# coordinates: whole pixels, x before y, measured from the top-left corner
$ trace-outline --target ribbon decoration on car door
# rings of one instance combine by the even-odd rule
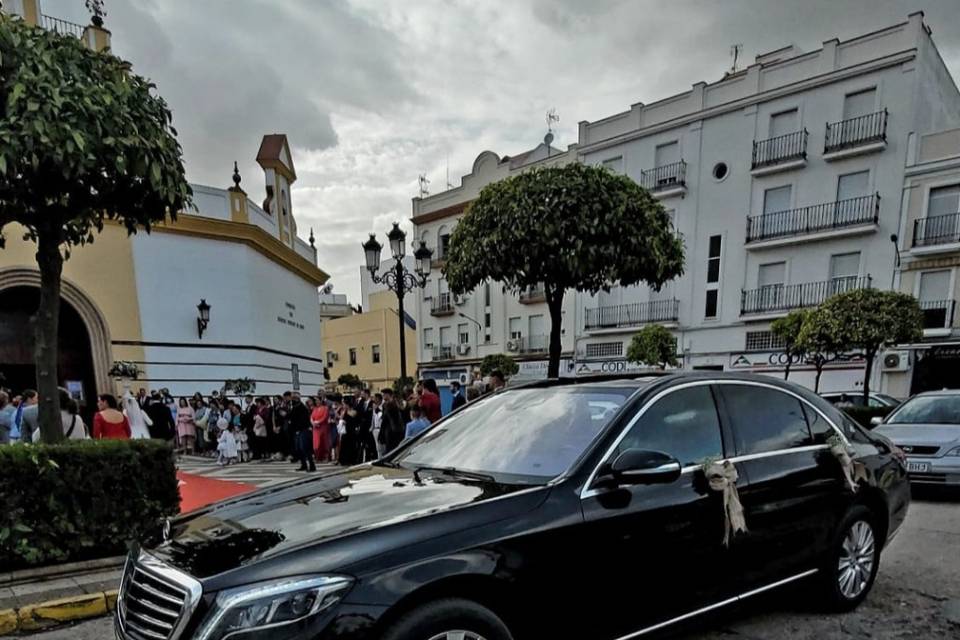
[[[859,461],[854,461],[851,456],[853,450],[843,439],[836,435],[829,437],[827,442],[831,453],[840,463],[847,484],[852,492],[857,492],[859,487],[858,480],[868,480],[865,464]]]
[[[725,522],[723,544],[729,547],[731,537],[736,534],[747,532],[743,508],[739,498],[736,482],[739,476],[735,466],[728,460],[722,461],[706,461],[703,466],[703,470],[711,490],[722,493]]]

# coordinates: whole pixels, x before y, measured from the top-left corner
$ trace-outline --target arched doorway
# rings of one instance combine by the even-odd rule
[[[30,318],[35,312],[39,303],[39,289],[31,286],[15,286],[0,290],[0,371],[5,379],[3,385],[17,393],[27,388],[36,388],[36,369],[34,363],[34,329]],[[61,300],[58,358],[58,383],[72,392],[81,404],[81,410],[86,420],[94,410],[97,390],[90,336],[85,323],[76,309],[67,300]]]
[[[62,386],[78,370],[81,374],[81,388],[85,396],[88,412],[95,411],[95,393],[112,389],[108,373],[113,359],[109,329],[103,314],[87,294],[69,279],[65,278],[61,282],[61,296],[60,345],[68,351],[77,349],[69,343],[77,343],[81,353],[70,357],[73,364],[61,361],[57,379]],[[33,359],[33,327],[29,323],[29,316],[35,311],[39,298],[40,275],[38,270],[23,267],[0,268],[0,370],[9,378],[16,376],[21,379],[25,376],[30,378],[29,387],[36,387]],[[13,328],[14,314],[21,313],[27,307],[28,327]],[[28,374],[22,369],[6,373],[5,369],[14,367],[14,361],[6,354],[18,352],[17,362],[30,367]],[[3,385],[15,388],[11,379]],[[10,318],[4,316],[8,313],[12,314]]]

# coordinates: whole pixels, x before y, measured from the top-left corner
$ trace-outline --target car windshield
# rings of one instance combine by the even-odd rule
[[[876,394],[875,398],[876,397],[885,403],[890,406],[895,406],[899,404],[899,400],[889,395],[883,394]]]
[[[490,475],[500,481],[523,484],[542,484],[562,474],[586,451],[634,390],[623,388],[548,387],[511,390],[468,406],[430,431],[392,461],[410,470],[422,467],[447,468]]]
[[[955,424],[960,425],[960,395],[931,395],[929,396],[919,396],[912,398],[899,407],[887,420],[887,424]]]

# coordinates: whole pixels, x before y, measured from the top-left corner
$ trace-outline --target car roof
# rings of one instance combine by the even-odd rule
[[[760,374],[713,371],[653,371],[633,374],[612,374],[573,378],[560,378],[540,380],[520,385],[508,387],[508,389],[525,388],[543,388],[569,386],[607,388],[613,387],[638,389],[655,383],[659,386],[666,386],[672,383],[697,380],[729,380],[751,382],[761,381],[768,384],[786,389],[796,389],[797,385],[782,380],[776,377]]]
[[[960,395],[960,389],[943,389],[939,390],[935,390],[924,392],[917,394],[912,397],[916,397],[949,396],[956,396]]]

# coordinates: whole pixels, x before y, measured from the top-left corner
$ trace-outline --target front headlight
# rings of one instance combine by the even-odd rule
[[[945,454],[946,456],[955,457],[960,457],[960,446],[959,446],[952,449]]]
[[[322,576],[311,578],[299,578],[261,583],[223,591],[218,594],[212,610],[197,634],[198,640],[225,640],[243,635],[260,629],[271,628],[293,623],[315,615],[337,603],[351,586],[352,579],[340,576]]]

